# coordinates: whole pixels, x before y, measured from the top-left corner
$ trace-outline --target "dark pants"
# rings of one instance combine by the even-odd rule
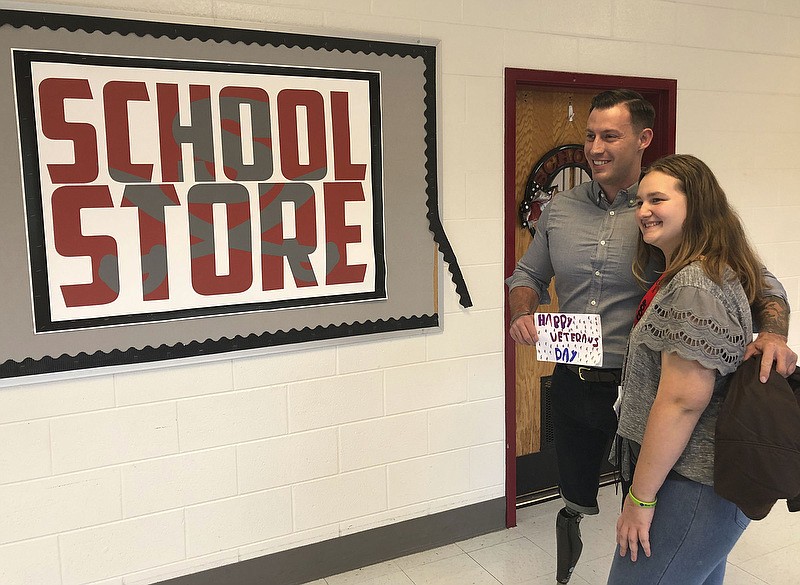
[[[559,484],[562,498],[568,507],[585,514],[595,514],[599,512],[597,498],[601,467],[608,458],[611,443],[617,429],[617,418],[613,408],[617,395],[617,384],[612,382],[601,382],[593,383],[582,381],[577,374],[560,364],[555,369],[551,382],[551,402],[556,452],[560,479]]]

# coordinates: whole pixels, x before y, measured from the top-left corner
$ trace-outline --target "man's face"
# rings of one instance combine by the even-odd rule
[[[618,191],[628,187],[637,181],[641,170],[641,155],[652,139],[652,129],[637,131],[632,124],[629,110],[626,105],[617,105],[607,109],[596,109],[591,112],[588,118],[584,151],[591,168],[593,178],[600,183],[607,195],[615,196]]]

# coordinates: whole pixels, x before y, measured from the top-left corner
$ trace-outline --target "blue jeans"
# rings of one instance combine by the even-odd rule
[[[676,479],[668,476],[658,493],[658,502],[650,530],[651,556],[646,558],[640,547],[636,563],[630,561],[630,554],[620,558],[618,546],[612,565],[607,585],[723,585],[727,556],[747,526],[750,521],[735,504],[717,495],[711,487],[684,478]]]

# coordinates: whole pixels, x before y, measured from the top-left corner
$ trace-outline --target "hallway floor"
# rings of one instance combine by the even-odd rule
[[[554,531],[555,515],[562,505],[560,499],[520,509],[517,513],[517,527],[330,577],[312,582],[308,585],[555,585],[555,542]],[[784,501],[779,501],[764,521],[752,522],[730,555],[724,585],[800,585],[800,513],[789,514]],[[605,585],[614,549],[614,531],[619,502],[614,486],[605,486],[600,491],[601,514],[585,518],[581,525],[584,543],[584,551],[569,585]]]

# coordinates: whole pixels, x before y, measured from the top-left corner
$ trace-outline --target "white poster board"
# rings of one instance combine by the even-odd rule
[[[596,314],[535,313],[534,317],[539,339],[537,346],[537,359],[543,361],[600,367],[603,359],[602,330],[600,316]]]

